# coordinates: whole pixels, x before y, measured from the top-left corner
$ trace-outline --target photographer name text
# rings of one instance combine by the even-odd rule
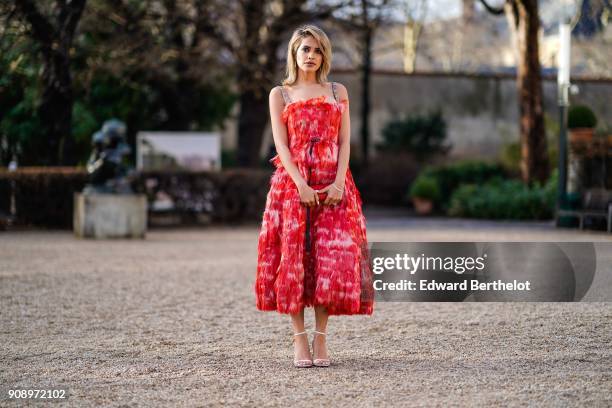
[[[468,290],[477,291],[527,291],[531,290],[530,285],[530,281],[519,281],[515,280],[506,282],[499,280],[488,282],[481,282],[476,279],[467,279],[457,282],[439,282],[435,280],[421,279],[417,281],[407,280],[402,280],[394,282],[385,282],[381,280],[374,280],[373,285],[374,289],[378,291],[448,291]]]

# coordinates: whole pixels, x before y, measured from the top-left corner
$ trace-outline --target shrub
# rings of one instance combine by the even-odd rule
[[[420,176],[412,183],[409,194],[412,198],[416,197],[430,200],[435,202],[439,199],[440,193],[439,187],[436,180],[432,177],[424,176]]]
[[[516,174],[520,174],[521,150],[520,142],[517,141],[513,142],[505,143],[501,148],[499,155],[499,159],[502,164],[507,170],[512,172]]]
[[[589,107],[582,105],[578,105],[570,108],[568,112],[568,129],[583,128],[595,128],[597,124],[597,119],[593,111]]]
[[[493,179],[484,185],[478,186],[474,184],[464,184],[455,190],[451,198],[448,214],[452,216],[475,218],[500,219],[549,219],[553,217],[557,192],[557,172],[555,171],[544,186],[537,183],[531,188],[517,180],[505,180],[498,178]]]
[[[446,122],[442,116],[442,112],[438,110],[429,114],[409,116],[401,119],[395,119],[386,124],[382,130],[383,142],[376,145],[379,151],[406,152],[414,154],[419,161],[424,161],[436,154],[446,154],[450,149],[450,145],[446,145],[447,129]]]
[[[474,160],[465,160],[451,164],[428,167],[420,174],[435,179],[440,191],[439,199],[437,204],[442,210],[446,211],[448,207],[453,191],[458,188],[461,184],[481,184],[495,177],[502,178],[506,176],[504,169],[500,164]]]
[[[520,142],[511,142],[503,145],[499,156],[499,160],[504,168],[510,173],[514,175],[520,175],[521,151]],[[554,139],[547,142],[547,152],[549,168],[552,171],[558,167],[558,152],[557,143]]]

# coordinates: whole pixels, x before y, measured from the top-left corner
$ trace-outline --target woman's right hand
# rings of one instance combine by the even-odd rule
[[[297,185],[299,193],[301,202],[304,206],[308,207],[312,207],[319,204],[319,199],[318,195],[314,189],[307,185],[308,184],[304,182]]]

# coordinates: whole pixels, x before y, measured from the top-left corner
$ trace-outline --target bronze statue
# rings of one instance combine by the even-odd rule
[[[92,146],[93,150],[87,164],[87,170],[89,177],[89,182],[84,188],[83,193],[99,193],[132,194],[133,192],[129,182],[135,172],[125,162],[125,157],[132,151],[126,141],[126,124],[117,119],[111,119],[104,122],[102,129],[94,133],[92,137]]]

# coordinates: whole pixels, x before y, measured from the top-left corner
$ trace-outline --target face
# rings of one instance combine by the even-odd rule
[[[315,72],[319,69],[323,61],[323,53],[317,40],[311,36],[307,36],[302,40],[297,52],[297,62],[299,69],[308,72],[310,71]]]

